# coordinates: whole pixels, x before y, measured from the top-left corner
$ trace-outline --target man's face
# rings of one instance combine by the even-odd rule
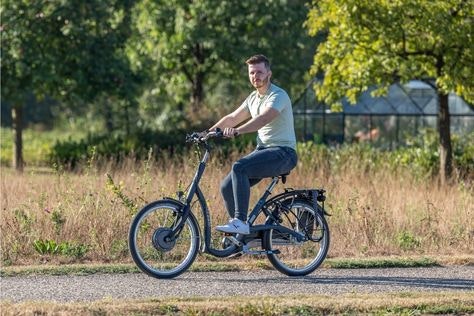
[[[258,64],[252,64],[248,65],[248,67],[249,79],[252,85],[257,89],[263,87],[269,82],[271,75],[271,71],[266,68],[264,63],[260,63]]]

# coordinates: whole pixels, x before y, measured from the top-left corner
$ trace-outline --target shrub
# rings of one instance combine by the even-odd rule
[[[88,161],[105,158],[107,160],[113,160],[118,162],[125,157],[130,157],[140,160],[146,159],[151,148],[151,150],[157,158],[165,152],[170,155],[178,153],[182,153],[192,148],[185,141],[187,131],[180,130],[176,130],[172,132],[161,132],[150,130],[142,130],[129,135],[118,134],[100,134],[94,135],[88,134],[87,137],[80,140],[73,140],[71,139],[57,142],[52,148],[49,158],[50,162],[56,166],[61,166],[73,169]],[[220,153],[226,156],[233,152],[248,147],[253,141],[255,135],[244,135],[229,141],[223,141],[218,147]]]
[[[87,245],[79,244],[75,244],[68,242],[57,243],[56,241],[52,240],[44,240],[40,239],[33,242],[33,246],[36,251],[41,255],[61,255],[69,257],[76,259],[80,259],[84,257],[87,252],[88,252],[89,248]]]
[[[462,178],[474,176],[474,132],[463,137],[458,136],[460,135],[453,135],[452,139],[453,141],[453,154],[455,167],[457,168],[459,173]]]
[[[408,146],[397,149],[391,156],[392,163],[399,164],[410,168],[418,177],[429,176],[433,176],[439,172],[439,136],[436,130],[430,129],[423,129],[419,137],[413,137],[408,140]],[[463,137],[455,134],[452,135],[453,160],[454,166],[458,171],[460,176],[464,178],[472,175],[474,171],[474,132]]]
[[[397,238],[397,242],[399,246],[402,250],[412,250],[418,247],[420,247],[421,243],[419,239],[410,232],[406,231],[402,231],[398,234]]]
[[[362,143],[352,144],[346,144],[336,147],[329,147],[325,145],[317,145],[310,141],[298,143],[297,149],[299,160],[302,164],[314,166],[316,168],[323,166],[333,171],[343,171],[342,168],[355,170],[362,173],[378,171],[386,169],[393,171],[403,169],[407,170],[417,179],[423,179],[437,175],[439,170],[439,140],[437,132],[431,129],[421,130],[419,137],[409,138],[407,146],[401,147],[393,151],[389,151]],[[461,178],[472,177],[474,173],[474,132],[464,138],[457,135],[452,135],[453,157],[454,166]]]
[[[178,131],[166,133],[148,130],[144,130],[130,135],[116,134],[102,134],[94,135],[88,134],[86,138],[79,140],[69,140],[57,142],[53,147],[49,158],[52,163],[58,165],[66,166],[70,168],[75,168],[81,163],[90,160],[92,155],[96,155],[99,158],[113,159],[117,161],[124,157],[132,156],[138,159],[145,159],[151,147],[156,154],[165,149],[171,153],[182,148],[185,132]]]

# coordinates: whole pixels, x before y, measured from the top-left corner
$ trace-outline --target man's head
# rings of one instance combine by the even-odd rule
[[[260,92],[265,92],[259,90],[266,90],[270,80],[272,73],[270,69],[270,62],[266,56],[262,55],[254,55],[247,60],[246,63],[248,66],[249,79],[252,85]]]
[[[246,62],[247,65],[253,65],[263,63],[265,67],[269,72],[270,70],[270,63],[269,59],[265,56],[261,54],[257,54],[259,55],[255,55],[249,58]]]

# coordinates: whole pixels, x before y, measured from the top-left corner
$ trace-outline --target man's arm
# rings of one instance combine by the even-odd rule
[[[223,130],[224,136],[228,137],[232,137],[241,134],[249,133],[258,131],[261,128],[272,121],[274,119],[281,113],[272,107],[266,107],[261,114],[253,118],[239,127],[238,128],[230,127],[224,127]]]
[[[217,128],[224,130],[227,128],[233,128],[244,121],[250,117],[250,114],[246,107],[247,106],[242,105],[233,112],[225,116],[219,120],[216,124],[212,126],[209,130],[214,130]]]
[[[279,111],[272,107],[268,107],[263,108],[265,109],[257,116],[253,118],[241,126],[234,130],[239,134],[243,134],[248,133],[255,132],[276,118],[280,113]],[[235,134],[231,131],[231,136]]]

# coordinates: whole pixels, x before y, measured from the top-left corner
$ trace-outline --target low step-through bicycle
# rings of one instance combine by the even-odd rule
[[[187,142],[195,144],[199,149],[201,156],[195,175],[186,192],[177,192],[177,198],[167,197],[144,206],[135,216],[129,229],[129,248],[134,262],[144,273],[156,278],[173,278],[186,271],[193,263],[199,251],[221,258],[242,254],[257,255],[266,255],[273,266],[279,271],[290,276],[305,276],[319,267],[326,257],[330,242],[329,228],[326,219],[327,213],[324,208],[325,189],[299,189],[285,188],[283,192],[269,198],[274,188],[280,180],[285,183],[287,174],[272,177],[266,189],[248,216],[248,222],[250,226],[250,234],[226,234],[220,242],[212,244],[210,212],[205,197],[199,186],[211,153],[210,139],[224,138],[222,131],[217,130],[206,133],[192,133],[185,138]],[[203,216],[203,234],[193,208],[197,204]]]

